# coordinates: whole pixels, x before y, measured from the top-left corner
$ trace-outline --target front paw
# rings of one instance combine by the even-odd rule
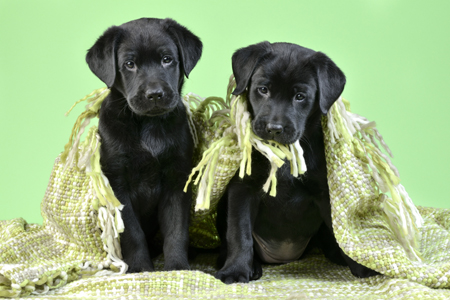
[[[147,263],[136,263],[136,262],[128,264],[127,274],[128,273],[135,273],[146,272],[150,272],[154,271],[154,269],[153,265],[150,260],[150,263],[146,262]]]
[[[253,268],[245,264],[243,265],[233,265],[226,267],[224,267],[215,274],[215,278],[216,278],[227,284],[230,284],[235,282],[242,283],[247,283],[251,280],[255,280],[259,279],[262,275],[262,268],[260,263],[256,259],[253,262]]]
[[[226,284],[230,284],[236,282],[244,283],[248,283],[250,278],[252,274],[251,270],[248,268],[241,268],[231,267],[229,268],[224,268],[219,271],[215,274],[215,278],[219,279],[220,280]]]
[[[151,259],[148,254],[144,251],[137,251],[134,253],[130,254],[126,257],[123,258],[124,262],[128,265],[127,273],[131,273],[150,272],[154,271],[154,267]]]

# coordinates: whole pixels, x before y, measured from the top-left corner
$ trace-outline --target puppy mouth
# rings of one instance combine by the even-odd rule
[[[281,136],[276,136],[271,138],[268,140],[272,140],[277,142],[281,144],[287,145],[295,143],[298,139],[298,138],[289,137]]]
[[[132,109],[134,108],[130,106],[131,109],[135,114],[143,116],[147,116],[151,117],[160,116],[167,114],[171,112],[175,109],[176,106],[175,106],[168,108],[155,107],[149,110],[142,110]]]
[[[178,105],[178,101],[174,99],[168,103],[149,103],[149,101],[145,99],[144,100],[132,99],[127,99],[128,105],[133,113],[137,114],[137,115],[154,117],[155,116],[161,116],[169,113],[173,111]],[[161,104],[167,104],[165,105],[159,105]]]

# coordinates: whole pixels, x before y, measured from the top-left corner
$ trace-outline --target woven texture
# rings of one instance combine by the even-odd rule
[[[58,157],[53,168],[45,195],[41,205],[43,225],[28,224],[22,219],[15,219],[8,221],[0,221],[0,296],[16,296],[44,292],[62,286],[69,282],[79,278],[83,274],[89,274],[109,265],[101,236],[100,228],[97,224],[98,220],[97,211],[92,205],[96,198],[95,193],[90,186],[90,179],[85,172],[72,168],[64,169]]]
[[[203,255],[191,262],[191,268],[195,271],[175,271],[169,272],[159,271],[150,273],[129,274],[118,276],[90,277],[77,280],[43,295],[42,299],[183,299],[334,299],[450,299],[450,290],[440,289],[433,289],[405,279],[395,279],[380,275],[364,279],[358,279],[351,274],[348,268],[336,265],[330,262],[320,254],[315,253],[308,256],[302,260],[282,265],[268,265],[263,267],[263,278],[246,284],[236,284],[226,285],[213,277],[215,256],[211,255]],[[155,267],[158,271],[163,269],[163,260],[160,256],[155,262]]]
[[[223,148],[218,158],[218,165],[214,172],[214,184],[212,188],[212,196],[213,200],[209,209],[200,211],[195,209],[195,201],[192,203],[189,232],[191,246],[208,249],[212,249],[220,246],[220,240],[215,226],[217,211],[217,205],[221,195],[223,194],[229,181],[234,175],[236,171],[236,166],[239,162],[241,158],[241,153],[234,147]],[[213,112],[223,108],[223,103],[219,104],[215,102],[216,98],[210,98],[206,101],[202,98],[193,94],[189,94],[185,96],[185,100],[190,103],[190,107],[198,144],[194,152],[194,165],[200,161],[205,151],[215,142],[220,138],[223,129],[210,121]],[[198,191],[198,185],[189,185],[193,190],[194,198]]]
[[[191,271],[163,272],[163,257],[155,259],[156,273],[120,274],[124,271],[117,246],[117,228],[121,228],[119,209],[107,201],[99,200],[99,185],[91,178],[101,178],[101,174],[77,167],[80,161],[89,162],[98,161],[98,143],[95,127],[91,127],[85,142],[74,141],[75,145],[81,145],[70,166],[66,169],[57,157],[41,207],[44,225],[27,224],[23,219],[0,221],[0,296],[15,297],[39,296],[46,299],[157,299],[184,298],[213,299],[234,298],[257,299],[262,298],[323,299],[450,299],[450,290],[442,289],[450,287],[450,209],[418,208],[424,222],[418,229],[421,236],[418,247],[422,260],[412,260],[395,228],[386,216],[386,193],[382,193],[365,159],[354,154],[356,145],[345,139],[333,140],[323,119],[333,224],[336,237],[342,249],[355,260],[383,274],[365,279],[355,278],[347,268],[330,263],[317,251],[299,261],[282,265],[265,265],[261,279],[247,284],[226,285],[212,276],[216,272],[214,255],[201,255],[191,262]],[[212,249],[219,244],[215,223],[217,203],[231,177],[238,171],[242,157],[236,140],[230,139],[226,145],[220,148],[214,166],[209,209],[197,211],[192,207],[190,234],[190,245]],[[210,100],[210,104],[192,107],[192,119],[198,140],[195,160],[199,161],[206,150],[223,136],[229,125],[212,112],[225,108]],[[90,108],[90,118],[98,113],[92,109],[101,105],[93,99]],[[96,94],[105,96],[103,89]],[[198,185],[193,185],[195,195]],[[107,183],[101,189],[108,189]]]
[[[422,254],[422,261],[417,262],[409,259],[406,252],[397,239],[384,215],[383,205],[384,195],[379,193],[375,182],[369,174],[366,165],[351,152],[349,145],[342,141],[332,144],[326,126],[323,126],[325,134],[326,152],[328,176],[334,233],[339,244],[345,253],[361,264],[388,276],[406,279],[433,287],[450,287],[450,210],[444,209],[419,208],[425,224],[420,228],[421,238],[421,244],[419,249]]]

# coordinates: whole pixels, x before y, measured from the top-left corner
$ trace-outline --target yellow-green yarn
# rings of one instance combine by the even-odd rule
[[[110,186],[106,186],[107,179],[103,174],[101,169],[100,160],[100,144],[99,137],[97,132],[97,128],[94,126],[90,128],[90,129],[85,140],[85,144],[81,145],[81,151],[87,151],[90,155],[89,165],[87,167],[86,174],[90,176],[93,182],[93,186],[95,190],[101,205],[106,206],[108,202],[112,204],[115,208],[121,206],[121,204],[114,194]]]
[[[39,292],[45,294],[70,282],[78,279],[84,274],[94,274],[102,271],[111,269],[111,262],[102,240],[102,229],[98,224],[98,211],[93,208],[93,202],[96,197],[95,193],[90,187],[91,179],[85,172],[73,166],[65,167],[58,157],[51,173],[48,186],[41,204],[41,212],[43,219],[43,225],[29,224],[24,219],[16,219],[8,221],[0,221],[0,295],[6,297],[22,297]]]
[[[99,203],[105,207],[109,201],[115,207],[120,207],[121,204],[112,191],[111,187],[107,186],[107,180],[101,171],[100,160],[100,139],[97,132],[97,128],[94,126],[90,128],[84,142],[79,142],[82,134],[92,118],[98,117],[101,106],[104,100],[109,95],[110,90],[106,88],[101,88],[94,91],[81,99],[74,104],[66,114],[67,116],[76,105],[84,101],[88,102],[85,111],[80,114],[76,121],[71,133],[69,141],[65,146],[64,150],[61,154],[61,161],[67,165],[73,163],[67,160],[70,156],[73,160],[77,161],[76,166],[80,168],[86,168],[86,173],[92,178],[92,185],[97,195]],[[82,157],[78,156],[80,152]]]
[[[82,125],[86,120],[88,123],[91,118],[98,117],[98,112],[104,99],[105,99],[110,92],[110,90],[106,88],[102,88],[93,91],[93,92],[79,100],[72,106],[66,114],[67,115],[71,112],[76,105],[84,101],[89,101],[85,111],[78,117],[73,127],[72,132],[69,139],[69,142],[65,145],[64,150],[61,155],[61,162],[65,163],[70,151],[73,147],[74,140],[75,140],[81,136],[82,131],[79,130],[84,130],[84,127]]]
[[[419,228],[423,221],[420,215],[402,186],[396,169],[387,156],[383,154],[376,143],[377,139],[390,155],[390,150],[384,142],[382,137],[376,129],[374,122],[370,122],[366,119],[349,111],[349,103],[345,104],[340,97],[330,110],[325,121],[323,122],[323,126],[326,137],[326,147],[331,148],[336,147],[340,143],[345,143],[353,156],[363,163],[365,173],[370,174],[377,184],[376,188],[381,190],[384,193],[390,192],[391,198],[387,195],[383,196],[382,206],[384,209],[384,219],[389,222],[389,226],[395,233],[398,240],[405,250],[410,259],[420,261],[420,252],[419,248],[421,235]],[[331,164],[327,159],[327,165]],[[401,221],[399,224],[397,220]]]

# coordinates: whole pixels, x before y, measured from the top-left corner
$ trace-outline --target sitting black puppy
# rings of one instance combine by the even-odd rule
[[[325,54],[292,44],[263,42],[237,50],[232,57],[233,72],[236,79],[234,95],[247,94],[253,132],[263,139],[276,141],[282,144],[290,144],[299,139],[307,166],[307,172],[298,178],[291,176],[289,164],[284,164],[277,172],[277,196],[272,197],[262,191],[262,187],[267,179],[270,171],[270,163],[259,151],[252,151],[252,175],[241,179],[237,173],[231,180],[219,204],[217,226],[223,242],[218,264],[223,267],[214,275],[225,283],[246,282],[260,278],[262,274],[260,262],[269,263],[284,263],[300,259],[313,235],[321,234],[316,240],[325,246],[325,255],[336,263],[348,264],[353,274],[359,277],[367,277],[378,273],[357,263],[344,254],[340,249],[332,232],[331,211],[321,117],[327,112],[343,91],[346,80],[344,74]]]
[[[188,224],[192,193],[184,193],[183,188],[192,167],[193,142],[188,123],[185,107],[180,96],[183,83],[200,58],[202,50],[202,44],[198,37],[172,19],[163,19],[143,18],[126,23],[120,26],[114,26],[105,31],[88,52],[86,60],[92,72],[112,90],[101,106],[99,121],[99,133],[101,138],[100,159],[102,170],[109,181],[116,196],[124,206],[122,213],[125,229],[120,238],[123,260],[129,265],[128,272],[152,271],[153,267],[149,250],[152,246],[154,236],[160,229],[163,239],[163,250],[165,257],[165,270],[189,269],[187,256],[188,244]]]

